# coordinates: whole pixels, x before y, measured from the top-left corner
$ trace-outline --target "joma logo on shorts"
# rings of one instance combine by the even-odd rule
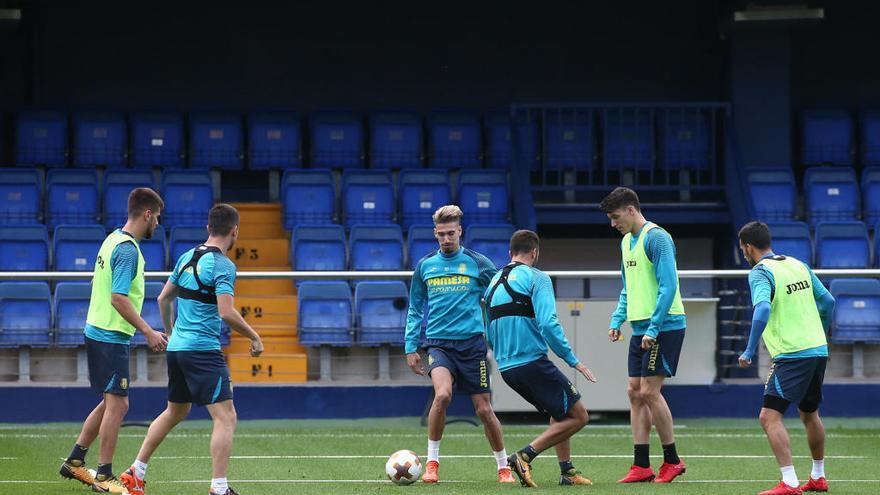
[[[487,368],[485,360],[481,360],[479,369],[480,373],[480,388],[488,388]]]
[[[649,356],[648,369],[650,371],[654,371],[656,368],[656,363],[659,350],[659,344],[655,343],[651,348],[651,351]]]

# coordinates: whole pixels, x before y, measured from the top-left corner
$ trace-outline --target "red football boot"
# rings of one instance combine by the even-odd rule
[[[652,468],[649,467],[645,468],[634,465],[632,465],[627,475],[622,479],[618,480],[618,483],[650,482],[655,478],[655,474]]]
[[[681,459],[678,464],[663,463],[660,468],[658,475],[653,481],[656,483],[668,483],[673,481],[677,477],[685,473],[687,468]]]
[[[439,467],[439,462],[432,460],[427,462],[425,472],[422,477],[423,483],[438,483],[439,479],[438,473]]]
[[[818,479],[814,479],[811,477],[807,483],[803,484],[800,488],[803,492],[828,492],[828,484],[826,478],[823,476]]]
[[[798,487],[792,487],[788,485],[784,482],[780,481],[778,485],[772,489],[760,492],[758,495],[802,495],[802,490]]]

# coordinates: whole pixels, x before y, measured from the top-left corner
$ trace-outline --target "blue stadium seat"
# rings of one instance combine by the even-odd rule
[[[165,228],[161,225],[157,225],[151,239],[143,239],[139,242],[139,246],[145,261],[145,271],[164,271],[167,266],[167,248]]]
[[[49,287],[47,282],[0,282],[0,347],[47,347],[52,344],[54,335],[52,329],[51,317],[52,313]]]
[[[429,254],[434,253],[439,249],[438,242],[434,234],[434,228],[433,224],[414,224],[409,227],[407,235],[407,269],[413,270],[419,261],[425,256]]]
[[[120,227],[125,224],[127,219],[128,197],[133,188],[146,187],[157,190],[151,171],[134,171],[112,170],[105,172],[103,194],[103,211],[104,225],[109,229]],[[161,215],[163,222],[167,221],[164,210]]]
[[[867,167],[863,170],[862,177],[861,186],[863,197],[863,218],[868,225],[873,225],[880,222],[880,165],[873,167]]]
[[[74,142],[73,165],[77,167],[83,167],[104,166],[110,168],[118,168],[127,166],[127,131],[125,119],[122,114],[114,112],[94,112],[75,115],[73,120]]]
[[[177,226],[171,228],[169,242],[169,266],[174,267],[182,254],[191,249],[196,247],[201,244],[207,239],[208,234],[205,226]]]
[[[344,228],[340,225],[297,225],[293,231],[291,249],[291,264],[296,271],[305,270],[336,271],[344,271],[347,266],[345,235]]]
[[[377,114],[370,117],[370,166],[376,168],[416,168],[421,167],[423,158],[422,145],[422,125],[421,116],[414,114]]]
[[[637,109],[627,110],[603,110],[602,120],[603,134],[603,158],[604,166],[610,170],[621,170],[625,169],[648,170],[653,169],[655,156],[653,145],[654,139],[653,112]]]
[[[813,248],[811,239],[809,226],[803,222],[785,222],[783,223],[772,223],[768,224],[771,234],[773,251],[778,254],[793,257],[813,267]]]
[[[497,268],[507,265],[510,261],[509,249],[511,236],[515,232],[515,228],[511,225],[507,224],[499,224],[495,225],[487,224],[471,224],[465,232],[465,236],[464,245],[469,248],[482,254],[489,258]]]
[[[287,113],[259,113],[251,115],[248,119],[249,164],[249,168],[253,170],[260,170],[276,168],[284,169],[302,166],[302,156],[300,122],[298,115]]]
[[[496,113],[486,116],[486,127],[487,167],[492,168],[510,169],[513,162],[512,128],[516,129],[517,144],[519,151],[516,162],[532,171],[540,169],[539,130],[536,120],[519,119],[515,126],[511,126],[511,115],[504,113]]]
[[[661,168],[666,169],[687,169],[700,170],[709,168],[712,157],[712,152],[710,144],[713,135],[709,123],[709,117],[704,110],[696,108],[681,108],[661,111],[658,117],[658,140],[660,147],[658,161]]]
[[[146,281],[144,289],[144,300],[141,312],[141,316],[152,329],[160,332],[164,332],[164,325],[159,308],[157,298],[161,293],[164,286],[164,282],[152,281]],[[147,346],[146,338],[142,332],[136,331],[130,342],[132,346]]]
[[[42,223],[42,177],[39,171],[34,169],[0,169],[0,224],[7,225]]]
[[[165,171],[163,180],[162,195],[165,205],[165,210],[161,215],[163,223],[168,227],[172,227],[176,225],[206,225],[208,213],[213,204],[213,189],[209,171],[179,171],[169,172]]]
[[[54,269],[58,271],[93,271],[99,250],[107,234],[103,226],[97,225],[59,225],[54,229],[53,244],[53,253]]]
[[[399,209],[401,216],[401,225],[405,231],[413,224],[429,222],[436,209],[451,202],[451,195],[449,185],[449,176],[447,172],[440,170],[403,170],[399,176],[399,198],[400,202]]]
[[[68,142],[67,115],[60,112],[38,111],[30,111],[19,114],[16,124],[16,155],[15,160],[17,165],[45,165],[51,167],[62,167],[67,164]]]
[[[458,203],[464,213],[463,224],[468,225],[472,223],[508,223],[509,200],[506,171],[464,170],[459,175],[457,191],[458,191]]]
[[[339,281],[304,281],[298,287],[298,320],[299,328],[298,335],[300,344],[308,346],[325,344],[347,346],[353,344],[352,319],[352,305],[351,288],[347,282]]]
[[[190,150],[189,155],[190,167],[203,169],[214,168],[229,170],[238,170],[243,168],[244,159],[243,148],[243,135],[241,118],[238,114],[212,113],[210,114],[194,114],[190,116],[189,128]]]
[[[398,225],[374,224],[358,224],[351,227],[349,242],[351,270],[359,271],[372,270],[402,270],[404,258],[402,232]]]
[[[184,166],[185,146],[183,120],[179,114],[171,113],[158,113],[144,112],[131,115],[131,166],[137,168],[165,167],[172,168],[179,168]]]
[[[297,224],[321,224],[334,222],[335,214],[336,195],[333,177],[329,170],[288,170],[283,173],[281,184],[281,194],[284,212],[284,221],[285,229],[292,230]]]
[[[827,164],[848,166],[853,164],[854,135],[852,118],[846,110],[809,110],[802,113],[802,158],[805,165],[814,165]]]
[[[544,141],[545,145],[545,169],[552,170],[570,169],[592,171],[595,163],[595,129],[594,116],[591,111],[560,111],[545,112],[543,116]]]
[[[86,322],[92,286],[90,282],[59,282],[55,288],[54,301],[54,306],[56,337],[56,345],[60,347],[75,347],[85,345],[83,332]]]
[[[873,344],[880,344],[880,280],[874,279],[837,279],[831,282],[830,290],[836,301],[833,316],[831,341],[836,344],[850,344],[859,342]]]
[[[880,268],[880,221],[874,226],[874,268]]]
[[[751,195],[751,200],[758,219],[767,222],[782,222],[794,220],[797,196],[795,179],[790,167],[783,168],[770,168],[759,170],[749,170],[747,178]]]
[[[429,166],[433,168],[480,168],[482,161],[482,145],[480,121],[476,116],[465,114],[438,114],[431,117],[429,121]]]
[[[93,224],[99,221],[99,201],[97,172],[89,170],[50,169],[47,174],[46,187],[46,196],[47,200],[46,215],[47,224],[51,229],[60,224]]]
[[[350,227],[356,223],[392,223],[395,213],[395,198],[391,175],[388,171],[372,170],[368,171],[356,170],[346,170],[343,175],[342,182],[342,203],[345,226]]]
[[[839,168],[810,168],[806,170],[804,182],[808,218],[811,225],[824,221],[842,221],[855,220],[859,212],[859,197],[858,186],[855,172],[852,168],[843,167]]]
[[[875,166],[880,165],[880,110],[872,110],[863,112],[861,130],[861,140],[862,162],[862,166]]]
[[[47,228],[42,225],[32,225],[28,226],[0,226],[0,271],[44,271],[48,269],[49,248]]]
[[[358,343],[362,345],[379,345],[384,344],[403,345],[408,307],[408,291],[405,283],[401,281],[359,281],[355,287],[355,305],[358,324]]]
[[[816,265],[820,268],[835,268],[839,269],[856,268],[868,268],[870,264],[870,248],[866,226],[863,222],[852,221],[850,222],[822,222],[816,225]]]
[[[318,168],[359,168],[364,166],[364,135],[363,124],[360,118],[353,115],[326,113],[320,113],[312,116],[310,123],[311,137],[311,166]]]

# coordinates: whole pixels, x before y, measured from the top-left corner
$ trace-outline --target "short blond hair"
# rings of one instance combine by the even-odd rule
[[[461,223],[461,220],[463,216],[462,210],[456,205],[445,205],[436,210],[432,218],[435,225],[453,222]]]

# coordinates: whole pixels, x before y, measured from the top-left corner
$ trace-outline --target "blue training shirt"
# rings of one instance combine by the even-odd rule
[[[177,316],[167,349],[169,351],[195,351],[220,350],[221,322],[217,305],[177,297]],[[207,252],[199,260],[197,266],[199,278],[204,285],[214,287],[216,295],[226,294],[233,295],[236,275],[236,268],[233,262],[225,255],[215,252]],[[168,281],[181,287],[196,290],[200,289],[191,268],[180,271],[192,258],[196,247],[186,252],[179,258]]]
[[[526,265],[519,265],[512,269],[508,277],[508,282],[512,290],[530,296],[535,314],[535,318],[522,316],[506,316],[490,321],[486,331],[487,337],[500,371],[503,371],[530,363],[546,356],[549,348],[570,366],[575,367],[579,362],[572,350],[557,316],[555,296],[551,279],[544,272]],[[487,306],[492,307],[512,302],[511,297],[504,286],[500,285],[489,300],[489,293],[501,277],[500,271],[492,279],[486,292]]]
[[[133,281],[137,274],[138,262],[138,250],[133,242],[124,242],[117,245],[112,252],[110,263],[112,275],[112,285],[111,292],[117,294],[128,295]],[[84,330],[85,336],[93,340],[110,343],[129,345],[131,337],[120,332],[102,329],[86,323]],[[114,233],[127,235],[135,239],[128,233],[118,229]]]
[[[431,339],[464,340],[484,333],[484,320],[481,300],[490,280],[497,271],[493,263],[483,255],[462,246],[456,253],[446,254],[439,250],[424,257],[419,261],[413,273],[405,337],[405,353],[415,353],[419,346],[420,331],[425,309],[427,309],[427,319],[426,338]]]
[[[654,266],[656,276],[659,282],[659,289],[657,305],[650,319],[629,322],[633,331],[633,335],[637,336],[646,334],[655,338],[659,332],[678,330],[686,328],[686,315],[672,315],[668,314],[675,297],[675,292],[679,285],[675,262],[676,252],[673,240],[669,234],[661,228],[655,228],[648,231],[645,241],[645,254]],[[626,320],[627,308],[626,280],[622,264],[621,273],[623,285],[619,299],[618,305],[611,317],[610,328],[619,329]],[[639,238],[637,234],[632,235],[630,249],[634,247]]]

